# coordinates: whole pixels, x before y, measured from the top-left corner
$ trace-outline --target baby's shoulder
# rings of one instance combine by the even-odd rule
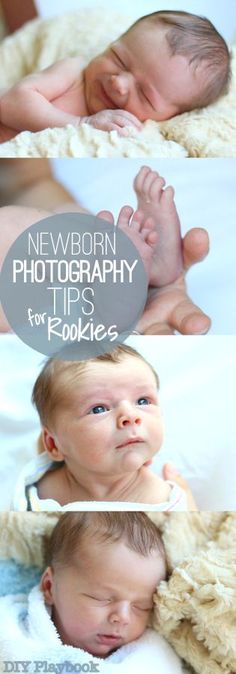
[[[141,484],[141,488],[143,496],[143,501],[151,504],[157,504],[168,501],[170,497],[171,489],[170,485],[165,481],[157,475],[152,472],[149,468],[143,467],[140,472]]]
[[[37,494],[40,499],[53,499],[60,502],[61,495],[63,492],[62,488],[64,483],[63,476],[63,466],[60,466],[54,470],[48,470],[40,479],[37,483]]]

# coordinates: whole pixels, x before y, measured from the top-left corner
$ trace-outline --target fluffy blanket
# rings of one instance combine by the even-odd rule
[[[37,133],[23,132],[11,141],[0,145],[0,157],[60,157],[64,156],[85,157],[140,157],[144,156],[161,157],[181,157],[185,156],[214,157],[236,157],[236,49],[234,47],[232,63],[233,78],[229,94],[206,109],[180,115],[167,122],[157,123],[148,120],[143,126],[143,131],[125,138],[119,137],[116,132],[105,132],[94,129],[86,124],[77,129],[70,125],[64,128],[48,129]],[[104,49],[108,42],[118,37],[133,21],[133,16],[123,16],[116,12],[97,8],[78,11],[55,18],[37,19],[29,23],[13,35],[4,39],[0,49],[0,75],[1,87],[9,87],[28,73],[42,69],[55,61],[68,55],[80,55],[86,64],[95,55]],[[157,2],[157,9],[162,7]]]
[[[154,620],[154,626],[174,647],[177,652],[194,670],[197,674],[230,674],[236,671],[236,625],[235,621],[236,589],[235,565],[236,561],[236,513],[210,513],[173,513],[168,515],[160,513],[150,515],[162,530],[164,543],[166,548],[170,575],[168,582],[162,582],[156,595],[156,604]],[[42,537],[48,536],[59,515],[40,513],[5,513],[0,514],[0,559],[14,559],[16,562],[43,568],[43,554]]]

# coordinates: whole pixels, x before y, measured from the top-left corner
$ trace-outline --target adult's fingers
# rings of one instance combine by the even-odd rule
[[[174,334],[174,330],[166,323],[154,323],[150,325],[147,327],[143,326],[143,329],[142,327],[142,323],[140,320],[139,327],[140,331],[141,329],[141,334],[150,335],[172,335]]]
[[[183,255],[184,267],[186,271],[194,264],[200,262],[205,258],[209,251],[209,236],[206,230],[202,228],[194,228],[188,231],[183,239]]]
[[[182,489],[186,492],[187,499],[188,505],[188,509],[192,511],[196,511],[197,507],[190,487],[189,487],[188,483],[179,472],[176,467],[173,463],[169,462],[163,466],[163,476],[165,480],[169,480],[174,482]]]
[[[210,318],[197,306],[186,296],[186,299],[182,300],[179,304],[177,304],[170,314],[169,321],[172,328],[182,334],[187,335],[197,335],[206,334],[210,328],[211,324]]]

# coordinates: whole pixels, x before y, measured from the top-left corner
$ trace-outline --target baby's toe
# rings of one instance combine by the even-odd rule
[[[151,169],[147,166],[143,166],[138,173],[134,180],[133,187],[134,185],[134,189],[138,194],[142,192],[143,188],[144,181],[148,174],[150,173]]]
[[[140,232],[142,228],[143,218],[143,213],[142,215],[141,211],[136,211],[133,216],[131,223],[131,225],[132,229],[138,232]]]
[[[158,239],[158,235],[156,231],[143,228],[142,232],[141,232],[143,240],[150,246],[154,248],[157,243]]]
[[[113,215],[110,211],[102,210],[104,211],[100,211],[97,215],[98,218],[105,220],[112,224],[114,224],[114,219]]]
[[[173,187],[172,186],[168,186],[162,193],[161,198],[163,204],[167,204],[167,205],[172,203],[174,199],[175,192]]]
[[[133,214],[133,210],[132,207],[128,206],[123,206],[120,211],[117,222],[117,226],[122,228],[123,227],[127,227],[129,226],[130,218],[131,218]]]
[[[163,190],[165,186],[165,182],[164,178],[160,176],[156,176],[154,180],[152,182],[150,186],[150,199],[156,202],[159,202],[162,196]]]

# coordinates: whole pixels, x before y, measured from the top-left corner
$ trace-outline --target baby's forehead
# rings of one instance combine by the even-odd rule
[[[163,40],[163,44],[169,45],[168,44],[166,37],[169,30],[170,30],[170,26],[166,25],[160,20],[154,22],[154,21],[149,18],[145,18],[130,27],[131,28],[118,39],[124,44],[133,43],[139,47],[144,47],[148,51],[150,48],[149,42],[143,39],[147,34],[151,34],[155,37],[157,47]]]
[[[117,396],[133,391],[133,394],[147,394],[150,388],[153,392],[159,389],[159,381],[157,376],[151,366],[143,359],[129,354],[125,354],[117,361],[109,360],[90,360],[78,367],[72,368],[69,373],[60,373],[60,379],[54,382],[59,396],[60,407],[72,409],[72,407],[76,407],[87,404],[92,398],[114,395],[114,391]]]
[[[152,372],[151,366],[141,357],[135,355],[131,355],[125,352],[116,359],[110,358],[109,357],[105,358],[90,360],[84,363],[80,371],[78,368],[78,376],[81,380],[89,377],[93,374],[98,371],[113,370],[113,371],[122,369],[128,366],[133,368],[137,368],[148,369]]]

